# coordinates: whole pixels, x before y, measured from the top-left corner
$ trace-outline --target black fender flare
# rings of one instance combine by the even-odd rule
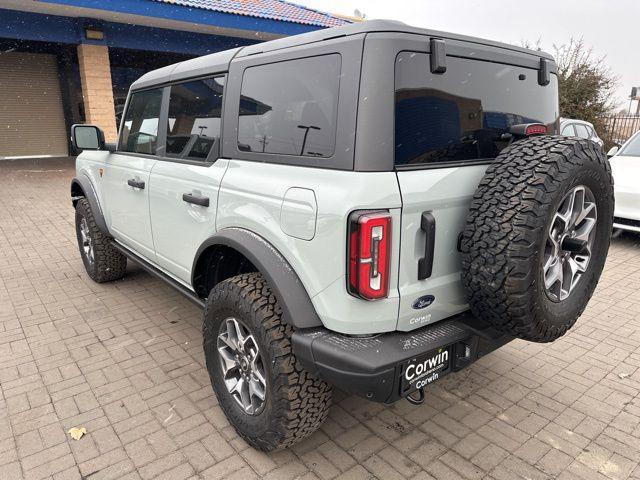
[[[79,188],[82,192],[82,196],[89,202],[96,224],[102,233],[108,236],[110,236],[104,217],[103,212],[100,206],[95,190],[91,181],[86,175],[80,175],[73,178],[71,184],[72,205],[75,207],[80,196],[74,194],[74,190]]]
[[[243,255],[263,274],[282,308],[282,318],[284,322],[296,328],[311,328],[323,325],[302,282],[289,263],[277,249],[262,237],[246,229],[235,227],[223,228],[208,239],[199,247],[194,260],[192,270],[192,286],[197,265],[201,255],[209,246],[222,245],[235,249]]]

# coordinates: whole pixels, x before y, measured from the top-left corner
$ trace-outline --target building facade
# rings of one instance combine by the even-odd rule
[[[69,128],[73,123],[91,123],[102,127],[107,141],[116,141],[117,128],[130,84],[147,71],[190,58],[253,43],[348,23],[346,19],[279,0],[0,0],[0,159],[70,155]]]

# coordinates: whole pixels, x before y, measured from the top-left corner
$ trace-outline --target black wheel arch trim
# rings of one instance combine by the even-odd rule
[[[82,191],[83,195],[89,203],[96,223],[101,232],[108,236],[110,236],[95,190],[91,181],[86,175],[80,175],[73,178],[71,183],[72,201],[72,205],[75,206],[79,197],[73,195],[74,186],[77,186]]]
[[[199,247],[194,260],[192,270],[192,285],[194,285],[194,277],[200,256],[207,248],[217,245],[223,245],[235,249],[243,255],[263,274],[281,306],[283,321],[296,328],[307,328],[318,327],[323,325],[302,282],[289,263],[277,249],[262,237],[244,228],[231,227],[222,229],[208,239]]]

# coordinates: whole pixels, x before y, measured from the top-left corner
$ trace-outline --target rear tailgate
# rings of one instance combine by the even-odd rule
[[[463,229],[471,197],[487,166],[473,166],[446,168],[434,170],[419,170],[398,172],[398,179],[403,199],[401,245],[401,259],[399,275],[400,307],[398,329],[405,331],[428,324],[461,312],[467,309],[464,291],[460,279],[460,258],[457,249],[458,235]],[[435,226],[432,273],[427,279],[418,280],[419,262],[427,256],[427,234],[421,227],[423,212],[432,215]]]
[[[466,298],[461,279],[461,261],[458,246],[459,236],[463,230],[472,196],[488,165],[509,142],[508,134],[511,126],[524,123],[544,123],[550,133],[555,133],[558,115],[557,78],[553,73],[549,84],[539,85],[538,70],[532,66],[531,56],[526,56],[522,66],[451,56],[446,57],[446,73],[431,74],[428,52],[402,51],[396,57],[395,80],[395,162],[402,201],[399,289],[400,299],[398,330],[408,331],[467,310]],[[432,258],[432,269],[428,268]]]

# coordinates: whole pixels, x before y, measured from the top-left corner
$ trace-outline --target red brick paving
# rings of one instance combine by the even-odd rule
[[[269,454],[258,453],[239,438],[227,422],[212,393],[201,350],[200,310],[158,280],[131,265],[124,281],[98,286],[85,275],[77,249],[69,193],[72,163],[64,160],[0,162],[0,478],[179,479],[186,478],[267,479],[483,479],[640,479],[640,236],[624,235],[614,239],[603,278],[587,311],[565,338],[547,345],[516,341],[461,372],[427,388],[427,403],[417,408],[403,401],[389,407],[336,393],[335,404],[322,430],[292,449]],[[72,426],[84,426],[89,433],[79,441],[71,440],[65,431]]]

